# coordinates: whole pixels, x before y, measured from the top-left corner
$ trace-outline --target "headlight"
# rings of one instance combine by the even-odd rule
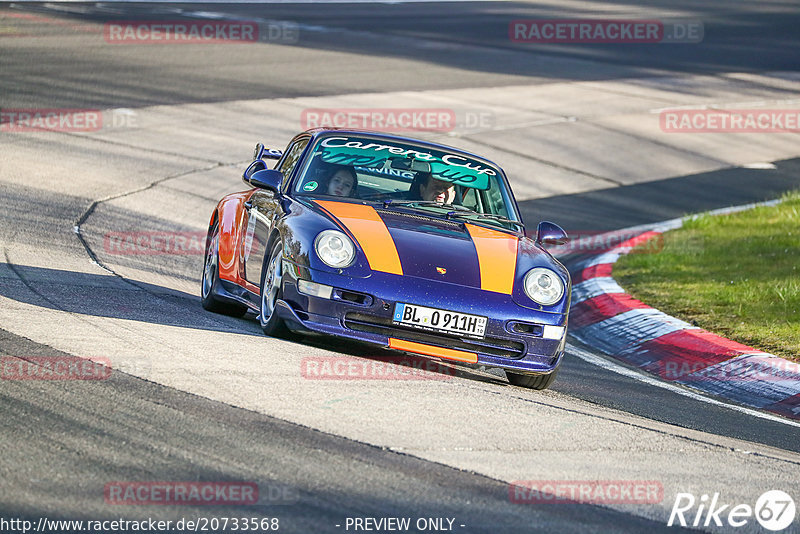
[[[564,291],[564,285],[560,277],[552,270],[545,268],[534,268],[527,273],[524,279],[524,289],[529,298],[542,305],[552,305],[559,301],[563,295]]]
[[[343,268],[351,265],[355,257],[355,248],[351,240],[342,232],[335,230],[325,230],[318,235],[315,240],[315,249],[318,256],[324,263],[333,268]]]

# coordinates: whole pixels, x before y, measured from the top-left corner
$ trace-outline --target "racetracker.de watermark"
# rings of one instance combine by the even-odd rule
[[[23,357],[3,356],[0,360],[0,379],[5,380],[105,380],[110,378],[112,370],[110,360],[106,358],[98,358],[90,359],[64,355],[66,356],[29,356]]]
[[[104,488],[104,499],[106,504],[115,505],[253,505],[259,502],[259,486],[253,482],[191,482],[159,481],[157,482],[111,482],[106,484]]]
[[[659,123],[662,131],[669,133],[800,133],[800,109],[681,109],[674,110],[662,110],[659,114]]]
[[[130,109],[122,108],[101,111],[97,109],[47,108],[1,108],[0,113],[0,132],[7,133],[38,132],[95,132],[102,129],[117,128],[132,128],[138,126],[136,112]]]
[[[299,27],[296,23],[288,22],[222,21],[204,21],[174,20],[172,21],[113,21],[105,23],[103,32],[105,41],[110,44],[217,44],[228,43],[235,44],[265,42],[291,44],[299,42]]]
[[[704,33],[703,22],[694,21],[635,20],[629,19],[525,19],[511,21],[508,32],[510,40],[517,43],[552,44],[605,44],[612,43],[635,44],[660,43],[697,43],[702,41]]]
[[[519,504],[656,504],[662,503],[664,496],[664,491],[662,483],[656,480],[613,480],[593,481],[561,480],[528,480],[526,481],[515,481],[509,484],[509,498],[512,503]]]
[[[569,242],[563,245],[547,245],[548,250],[555,255],[579,254],[584,255],[603,254],[624,245],[629,248],[626,252],[637,254],[653,254],[660,253],[664,247],[664,238],[662,234],[655,234],[646,239],[636,239],[642,235],[641,231],[631,231],[627,230],[613,231],[583,230],[573,230],[568,232]],[[535,232],[528,236],[535,239]]]
[[[105,484],[103,493],[105,503],[111,505],[153,505],[158,506],[181,505],[198,505],[202,506],[233,505],[283,506],[296,504],[300,497],[298,489],[269,481],[113,481]]]
[[[207,233],[203,231],[197,232],[175,232],[153,231],[144,231],[140,232],[109,232],[104,235],[104,249],[106,253],[114,255],[203,255],[205,251],[205,245]]]
[[[1,108],[0,113],[0,132],[12,133],[23,132],[51,131],[66,132],[91,132],[100,130],[103,126],[103,113],[97,109],[34,108]]]
[[[734,358],[723,362],[710,365],[704,361],[694,361],[681,357],[667,358],[657,362],[657,372],[663,379],[672,381],[679,380],[683,382],[706,382],[710,381],[733,382],[797,382],[800,378],[800,363],[773,357],[753,355]]]
[[[330,127],[363,129],[386,132],[412,132],[416,131],[449,132],[454,130],[457,126],[456,112],[452,109],[440,108],[311,108],[301,111],[300,123],[303,130],[320,127]]]
[[[393,355],[367,359],[343,356],[324,356],[304,357],[301,361],[301,377],[310,380],[449,380],[456,374],[455,370],[451,367],[432,359],[407,355]]]

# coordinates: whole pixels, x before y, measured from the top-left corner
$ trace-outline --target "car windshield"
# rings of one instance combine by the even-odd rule
[[[303,195],[344,197],[382,203],[387,206],[402,206],[429,212],[434,215],[472,219],[506,227],[519,226],[515,211],[501,171],[490,163],[455,152],[449,152],[426,145],[343,134],[323,137],[314,146],[311,157],[295,187],[296,194]]]

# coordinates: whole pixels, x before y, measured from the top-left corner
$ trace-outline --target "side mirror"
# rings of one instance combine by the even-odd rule
[[[283,176],[281,172],[274,169],[264,169],[254,172],[250,177],[249,182],[252,186],[272,191],[278,193],[283,180]]]
[[[569,238],[564,230],[559,226],[553,223],[547,221],[543,221],[538,224],[536,243],[540,245],[563,245],[569,242]]]
[[[267,168],[266,163],[262,160],[258,159],[258,160],[252,162],[246,169],[243,174],[242,179],[249,185],[249,181],[251,176],[256,172]]]

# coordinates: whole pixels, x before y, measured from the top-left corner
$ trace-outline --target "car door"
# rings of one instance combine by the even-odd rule
[[[274,192],[261,189],[257,189],[245,204],[246,210],[246,219],[243,223],[245,229],[241,248],[245,279],[249,282],[260,287],[264,256],[270,252],[266,248],[274,223],[282,214],[281,203]],[[284,187],[291,177],[309,140],[308,138],[303,138],[294,142],[288,147],[284,157],[275,168],[284,174]]]

